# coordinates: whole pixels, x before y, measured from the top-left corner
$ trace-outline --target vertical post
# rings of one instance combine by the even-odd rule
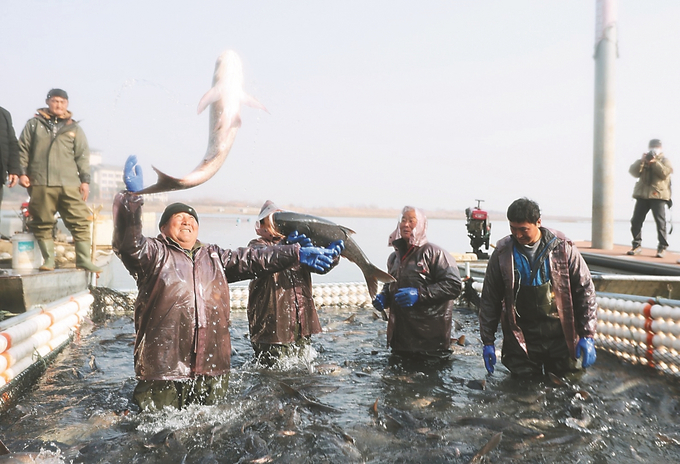
[[[593,188],[592,211],[592,247],[600,249],[613,249],[613,220],[614,190],[613,172],[615,144],[615,61],[617,57],[617,0],[596,0],[596,14],[595,67],[594,130],[593,155]]]

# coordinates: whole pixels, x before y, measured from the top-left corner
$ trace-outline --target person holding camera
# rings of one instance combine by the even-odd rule
[[[626,254],[635,255],[642,253],[642,227],[648,212],[651,210],[656,224],[658,243],[656,256],[662,259],[668,246],[667,240],[665,206],[672,207],[671,192],[671,181],[670,177],[673,171],[670,161],[663,154],[661,140],[652,138],[649,143],[649,151],[631,165],[629,171],[632,176],[638,178],[632,197],[636,199],[633,215],[631,219],[632,247]]]

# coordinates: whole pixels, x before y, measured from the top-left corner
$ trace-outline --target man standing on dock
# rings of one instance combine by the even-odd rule
[[[89,147],[85,134],[68,109],[68,95],[63,89],[53,89],[48,92],[46,100],[47,108],[38,109],[36,115],[27,122],[19,138],[19,163],[20,171],[19,184],[28,189],[30,197],[29,210],[32,220],[30,227],[38,242],[44,261],[39,270],[48,271],[54,270],[55,264],[54,242],[52,234],[55,223],[54,215],[57,211],[73,237],[76,255],[76,267],[97,273],[102,271],[91,262],[91,251],[90,212],[86,204],[89,193],[90,174]]]
[[[663,154],[661,140],[652,138],[649,143],[649,151],[631,165],[629,169],[630,174],[638,180],[634,188],[633,196],[636,200],[633,215],[631,219],[632,247],[626,254],[635,255],[642,253],[642,227],[648,212],[651,210],[656,224],[658,243],[656,256],[662,259],[668,246],[666,228],[666,221],[665,208],[668,203],[669,209],[672,205],[671,194],[671,181],[670,177],[673,171],[670,161]]]
[[[494,341],[499,320],[503,330],[502,362],[513,375],[552,374],[561,375],[579,372],[595,362],[596,356],[593,338],[597,322],[596,294],[588,267],[574,244],[560,232],[542,227],[539,205],[525,197],[512,202],[507,211],[511,234],[500,240],[488,262],[479,311],[480,334],[484,344],[483,357],[487,371],[493,373],[496,360]],[[582,369],[577,365],[577,359],[582,356]]]

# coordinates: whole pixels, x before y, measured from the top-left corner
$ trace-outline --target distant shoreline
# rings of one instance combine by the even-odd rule
[[[399,218],[402,209],[391,208],[367,207],[307,207],[299,205],[290,205],[280,204],[281,209],[322,217],[360,217],[383,218]],[[201,214],[228,214],[250,216],[258,216],[261,204],[256,205],[244,202],[219,203],[208,200],[189,201],[193,207]],[[429,210],[425,209],[424,212],[429,219],[443,219],[466,220],[465,211],[449,210]],[[544,216],[544,220],[564,222],[591,222],[590,217],[550,216]],[[144,211],[151,212],[162,212],[168,204],[154,201],[147,201],[144,206]],[[2,204],[2,210],[18,212],[21,202],[5,199]],[[506,221],[505,212],[489,211],[489,216],[492,222]],[[103,205],[100,215],[110,215],[112,210]],[[88,206],[100,206],[102,202],[88,202]],[[625,219],[616,219],[617,223]]]

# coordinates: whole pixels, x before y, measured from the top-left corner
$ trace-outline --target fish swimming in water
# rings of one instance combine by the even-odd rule
[[[482,458],[491,451],[496,448],[501,441],[503,434],[502,432],[497,432],[499,433],[494,434],[490,440],[478,451],[468,463],[471,464],[481,462]]]
[[[243,73],[241,59],[233,50],[227,50],[219,56],[216,62],[212,88],[201,98],[198,107],[199,114],[210,105],[210,130],[208,148],[202,161],[191,173],[181,179],[170,176],[153,167],[158,176],[157,182],[136,193],[142,194],[155,193],[192,188],[205,182],[209,179],[218,171],[225,161],[234,142],[237,132],[241,125],[240,108],[243,104],[269,112],[262,104],[243,90]]]
[[[394,277],[373,265],[358,245],[352,238],[354,231],[325,219],[309,215],[285,211],[276,211],[271,214],[271,222],[276,231],[285,236],[295,231],[305,235],[310,238],[315,246],[326,247],[332,242],[340,239],[344,241],[345,248],[341,255],[358,266],[361,270],[367,283],[369,293],[372,299],[376,296],[378,288],[378,282],[391,282],[395,281]]]

